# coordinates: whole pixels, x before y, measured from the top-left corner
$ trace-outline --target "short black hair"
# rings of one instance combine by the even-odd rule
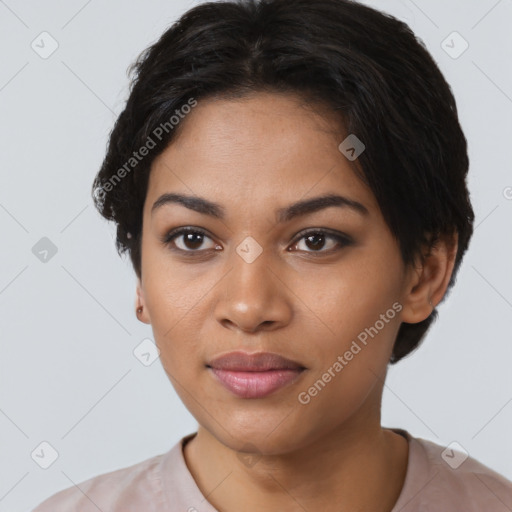
[[[292,93],[329,107],[347,133],[354,133],[367,147],[357,160],[358,175],[373,191],[384,218],[399,245],[404,264],[411,264],[442,236],[458,235],[458,249],[448,290],[453,286],[457,272],[473,232],[474,215],[466,183],[469,164],[466,139],[459,123],[456,103],[450,87],[423,43],[405,23],[392,16],[351,0],[229,0],[203,3],[189,10],[165,31],[156,42],[144,50],[128,69],[131,79],[129,97],[110,134],[105,158],[92,186],[93,200],[101,215],[117,224],[116,248],[119,254],[128,251],[137,276],[141,277],[142,214],[152,162],[174,138],[184,123],[170,122],[192,101],[215,97],[234,98],[257,92]],[[390,362],[395,363],[417,347],[438,313],[436,308],[427,319],[415,324],[401,323]],[[134,160],[134,152],[146,145],[153,144],[145,157]]]

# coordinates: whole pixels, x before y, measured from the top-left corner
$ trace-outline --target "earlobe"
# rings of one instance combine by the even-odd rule
[[[409,269],[403,300],[402,321],[408,323],[417,323],[427,319],[437,304],[442,300],[448,286],[454,267],[458,244],[458,236],[455,234],[442,236],[429,248],[427,253],[423,255],[423,260]]]
[[[144,323],[150,324],[150,319],[147,308],[146,306],[140,278],[137,278],[136,292],[135,309],[136,315],[139,320]]]

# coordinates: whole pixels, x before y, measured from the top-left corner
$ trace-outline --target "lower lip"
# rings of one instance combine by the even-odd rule
[[[221,369],[209,368],[219,381],[230,391],[234,394],[243,398],[262,398],[293,382],[302,374],[303,370],[294,370],[290,369],[272,370],[256,372],[220,370]]]

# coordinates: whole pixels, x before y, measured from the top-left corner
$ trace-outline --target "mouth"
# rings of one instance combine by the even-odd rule
[[[267,353],[248,354],[244,352],[232,352],[215,359],[206,365],[208,369],[216,379],[227,389],[236,396],[243,398],[262,398],[269,395],[298,380],[306,368],[300,364],[277,354]]]

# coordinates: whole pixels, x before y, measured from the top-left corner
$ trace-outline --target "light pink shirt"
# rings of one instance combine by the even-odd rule
[[[183,438],[166,453],[155,456],[131,466],[97,476],[55,494],[36,507],[33,512],[218,512],[204,497],[187,467],[183,453],[183,445],[193,437],[195,432]],[[391,429],[407,438],[409,445],[408,465],[404,485],[392,512],[512,512],[512,482],[470,457],[463,460],[459,454],[427,440],[412,437],[407,431],[400,429]]]

